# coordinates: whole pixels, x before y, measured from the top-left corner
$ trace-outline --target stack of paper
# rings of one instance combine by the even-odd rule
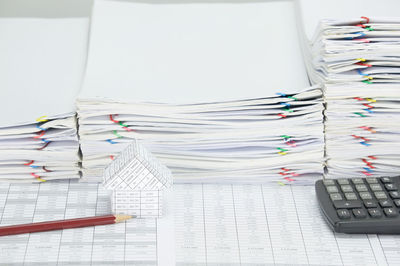
[[[398,140],[400,132],[400,84],[388,83],[366,84],[360,82],[354,83],[326,84],[325,89],[326,109],[325,134],[328,176],[332,177],[349,176],[383,176],[387,175],[394,176],[399,174],[400,170],[399,160],[400,156],[400,144]]]
[[[385,0],[384,4],[379,5],[373,0],[355,0],[349,1],[345,0],[327,1],[322,2],[318,0],[296,0],[296,13],[297,23],[305,60],[310,79],[313,84],[326,81],[330,82],[353,80],[357,81],[365,80],[356,69],[365,74],[373,74],[374,78],[383,77],[377,74],[391,73],[384,69],[389,66],[392,72],[393,63],[397,62],[392,53],[387,59],[393,60],[391,64],[385,64],[379,59],[379,55],[388,55],[392,51],[400,49],[395,45],[398,34],[398,11],[400,7],[400,2],[396,0]],[[362,59],[374,60],[372,67],[368,67]],[[362,63],[357,65],[354,63]]]
[[[208,104],[178,105],[132,103],[97,101],[79,101],[80,134],[83,157],[83,172],[86,177],[99,176],[109,161],[136,137],[172,170],[177,181],[235,181],[238,177],[242,181],[262,181],[264,176],[271,178],[321,173],[323,148],[322,103],[320,89],[311,89],[308,91],[287,97],[273,97],[269,98]]]
[[[293,3],[287,2],[152,4],[129,2],[96,1],[93,12],[88,62],[83,89],[78,100],[78,112],[80,128],[80,139],[83,158],[83,177],[87,180],[99,180],[106,165],[136,137],[172,171],[176,182],[263,182],[271,180],[306,180],[322,173],[323,150],[322,97],[319,87],[305,89],[308,85],[297,39],[294,16],[279,16],[282,12],[294,14]],[[272,26],[279,23],[281,29]]]
[[[400,106],[400,18],[392,18],[361,17],[357,19],[341,20],[322,20],[308,51],[311,55],[307,61],[310,79],[314,82],[325,82],[324,95],[326,104],[325,117],[325,134],[328,177],[398,175],[399,171],[400,145],[398,141],[400,118],[399,114]]]
[[[75,99],[80,87],[84,67],[88,24],[87,19],[27,19],[5,18],[0,20],[0,58],[0,84],[2,96],[0,127],[0,179],[18,181],[43,181],[52,179],[71,178],[79,178],[79,147],[75,114]]]
[[[314,82],[321,81],[330,83],[334,83],[350,81],[368,83],[379,83],[400,82],[400,61],[399,57],[400,51],[400,18],[376,18],[362,17],[357,19],[343,20],[322,20],[318,28],[315,36],[312,42],[311,52],[312,58],[306,61],[311,65],[314,71],[310,71],[310,77]]]

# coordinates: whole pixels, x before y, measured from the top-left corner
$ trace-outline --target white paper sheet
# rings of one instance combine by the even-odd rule
[[[75,99],[80,89],[86,60],[88,25],[88,19],[84,18],[52,19],[22,18],[0,18],[0,71],[0,82],[2,102],[0,106],[1,117],[0,122],[0,127],[5,126],[19,125],[29,123],[35,123],[38,118],[44,116],[48,118],[73,115],[75,111]]]
[[[305,69],[301,56],[294,15],[294,5],[292,1],[280,1],[220,3],[153,3],[97,0],[94,4],[87,69],[84,85],[80,98],[105,98],[139,102],[188,103],[221,101],[256,98],[274,95],[276,91],[296,92],[308,86]]]

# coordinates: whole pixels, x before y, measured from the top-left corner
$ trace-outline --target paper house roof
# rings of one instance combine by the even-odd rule
[[[172,184],[172,176],[171,172],[167,167],[160,163],[158,159],[151,154],[148,150],[136,140],[135,140],[125,148],[120,155],[115,158],[112,162],[105,170],[103,176],[103,184],[107,189],[116,190],[134,190],[138,191],[145,190],[161,190],[170,187]]]

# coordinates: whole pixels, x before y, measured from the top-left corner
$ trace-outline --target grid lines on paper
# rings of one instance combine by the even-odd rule
[[[177,265],[331,265],[397,265],[400,261],[400,242],[398,236],[356,235],[336,234],[328,227],[319,211],[313,186],[280,186],[275,184],[257,185],[220,185],[202,184],[200,185],[175,185],[175,216],[176,257]]]
[[[108,264],[117,265],[157,265],[156,248],[156,219],[136,219],[124,223],[102,226],[81,228],[20,235],[0,237],[0,264],[11,265],[102,265]],[[79,183],[75,181],[58,181],[41,183],[39,188],[38,184],[10,184],[0,183],[0,209],[1,225],[63,219],[109,214],[111,210],[108,191],[101,188],[97,184],[85,183]]]

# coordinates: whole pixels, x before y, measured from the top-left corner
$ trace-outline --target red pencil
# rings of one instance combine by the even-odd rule
[[[128,215],[107,215],[103,216],[89,217],[73,219],[65,220],[49,221],[36,223],[16,225],[8,226],[4,226],[0,227],[0,236],[20,234],[28,233],[41,232],[45,231],[66,229],[101,225],[112,224],[124,221],[133,218],[132,216]]]

